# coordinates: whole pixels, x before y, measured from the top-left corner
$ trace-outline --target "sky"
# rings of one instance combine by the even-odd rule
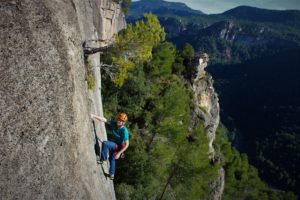
[[[194,9],[199,10],[207,14],[212,14],[221,13],[225,11],[241,5],[246,5],[261,8],[280,10],[295,9],[300,10],[300,0],[166,0],[164,1],[177,2],[182,2]],[[135,1],[139,1],[137,0],[132,0]]]

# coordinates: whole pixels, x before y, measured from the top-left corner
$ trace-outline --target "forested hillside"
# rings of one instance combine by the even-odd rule
[[[300,177],[298,171],[300,156],[300,150],[299,146],[300,138],[300,84],[299,79],[300,71],[299,67],[300,59],[300,49],[279,54],[271,57],[267,57],[242,64],[226,66],[220,65],[210,66],[209,70],[213,75],[215,79],[215,84],[220,96],[220,105],[223,110],[222,114],[223,120],[231,130],[237,129],[236,147],[243,152],[246,152],[249,156],[251,161],[260,169],[260,174],[274,186],[279,188],[292,190],[298,193]]]
[[[189,44],[183,51],[179,51],[173,44],[164,41],[164,33],[155,15],[147,15],[144,21],[140,21],[120,33],[116,44],[102,56],[106,62],[106,66],[118,65],[126,63],[121,69],[125,66],[126,70],[120,71],[113,76],[112,71],[106,70],[102,78],[102,82],[105,116],[112,117],[120,111],[125,111],[129,116],[130,146],[126,153],[125,160],[119,160],[116,175],[116,193],[118,199],[204,199],[209,197],[211,192],[210,183],[218,176],[217,171],[222,165],[226,170],[226,178],[224,199],[296,199],[292,193],[279,193],[267,187],[259,178],[256,169],[249,165],[246,155],[240,155],[231,145],[227,137],[227,131],[222,125],[219,129],[215,146],[220,159],[217,163],[208,158],[208,141],[204,128],[204,123],[200,122],[194,130],[189,129],[192,118],[192,111],[195,105],[193,92],[189,80],[183,79],[187,71],[184,65],[193,55]],[[135,57],[130,55],[137,49],[143,49],[146,56]],[[119,48],[127,44],[134,45],[134,48]],[[193,140],[186,139],[189,134],[193,134]],[[118,77],[123,77],[121,83]],[[155,30],[148,27],[156,27]]]
[[[299,192],[299,176],[296,169],[299,168],[299,150],[295,147],[299,142],[299,121],[298,105],[299,99],[299,83],[298,79],[299,73],[299,61],[300,29],[300,10],[289,10],[281,11],[262,9],[246,6],[241,6],[219,14],[211,15],[187,14],[161,13],[157,12],[160,21],[167,33],[167,40],[173,42],[180,50],[188,42],[193,45],[195,52],[207,52],[210,56],[210,65],[209,69],[215,80],[217,91],[220,95],[221,119],[230,130],[230,137],[235,138],[235,146],[249,155],[251,163],[255,164],[263,178],[270,184],[278,189]],[[129,13],[127,19],[131,21],[139,17],[136,12],[133,16]]]

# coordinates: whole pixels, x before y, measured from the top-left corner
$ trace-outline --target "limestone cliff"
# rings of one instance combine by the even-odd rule
[[[191,128],[196,126],[199,120],[200,119],[204,120],[205,129],[207,136],[209,140],[209,146],[208,155],[214,162],[216,158],[215,151],[213,145],[214,140],[216,136],[215,133],[220,121],[219,113],[220,109],[219,106],[218,97],[213,87],[213,81],[211,76],[206,73],[205,69],[208,63],[209,59],[208,55],[204,53],[196,61],[197,68],[196,73],[193,77],[193,89],[195,94],[195,98],[196,106],[194,110],[193,120],[193,124]],[[212,189],[212,192],[209,198],[213,200],[218,200],[222,198],[222,194],[224,189],[225,176],[225,172],[222,167],[218,172],[219,175],[217,179],[213,181],[210,185]]]
[[[0,4],[0,161],[0,199],[115,199],[113,184],[105,178],[100,167],[96,163],[94,144],[95,140],[89,112],[101,114],[102,110],[100,89],[100,68],[93,68],[98,73],[97,88],[93,91],[88,93],[86,81],[86,72],[82,44],[87,41],[95,41],[99,45],[107,45],[116,32],[125,27],[125,21],[119,5],[110,0],[77,0],[63,1],[47,0],[43,1],[35,0],[2,0]],[[89,59],[94,62],[93,66],[99,65],[100,54],[96,54]],[[100,137],[105,138],[105,133],[102,126],[102,131],[97,133]],[[98,122],[96,130],[100,130]]]

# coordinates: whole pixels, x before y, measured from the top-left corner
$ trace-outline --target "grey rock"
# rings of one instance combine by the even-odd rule
[[[194,90],[196,106],[194,110],[192,120],[193,124],[190,125],[190,128],[196,127],[200,119],[204,120],[205,130],[207,136],[209,140],[209,145],[208,156],[214,163],[216,158],[216,153],[214,149],[213,145],[216,135],[216,130],[219,125],[220,117],[219,112],[220,112],[218,96],[213,87],[213,79],[205,70],[208,64],[209,60],[209,56],[204,52],[199,58],[196,68],[196,72],[194,76],[193,82],[193,90]],[[208,199],[215,200],[220,200],[222,197],[225,181],[225,172],[223,168],[220,168],[218,172],[219,176],[214,180],[210,183],[211,193]]]
[[[104,176],[101,169],[97,164],[94,146],[95,138],[91,124],[90,111],[101,114],[102,109],[100,92],[88,92],[86,81],[86,72],[82,47],[83,42],[90,40],[97,40],[102,46],[110,43],[113,35],[126,24],[120,10],[120,6],[110,0],[82,0],[60,1],[19,0],[11,1],[0,1],[0,162],[0,199],[115,199],[113,183]],[[102,139],[106,137],[103,125],[97,124],[97,133]],[[100,62],[100,55],[95,55],[94,60]],[[111,19],[110,23],[105,23],[107,19]],[[100,79],[98,75],[98,89]],[[107,12],[111,14],[103,14]]]
[[[207,65],[209,60],[208,55],[204,53],[200,56],[195,79],[193,81],[193,88],[195,95],[195,100],[196,104],[195,113],[199,118],[204,119],[206,132],[209,139],[209,154],[212,159],[214,158],[214,150],[212,144],[215,138],[215,132],[219,124],[219,108],[218,97],[213,87],[213,81],[210,75],[206,73],[205,69]]]

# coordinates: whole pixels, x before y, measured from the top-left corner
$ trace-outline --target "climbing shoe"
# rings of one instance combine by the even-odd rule
[[[96,160],[99,165],[100,163],[100,156],[96,156]]]
[[[109,178],[112,180],[114,180],[114,175],[113,174],[109,174]]]
[[[106,162],[106,160],[99,160],[99,162],[97,163],[101,164],[105,164]]]

